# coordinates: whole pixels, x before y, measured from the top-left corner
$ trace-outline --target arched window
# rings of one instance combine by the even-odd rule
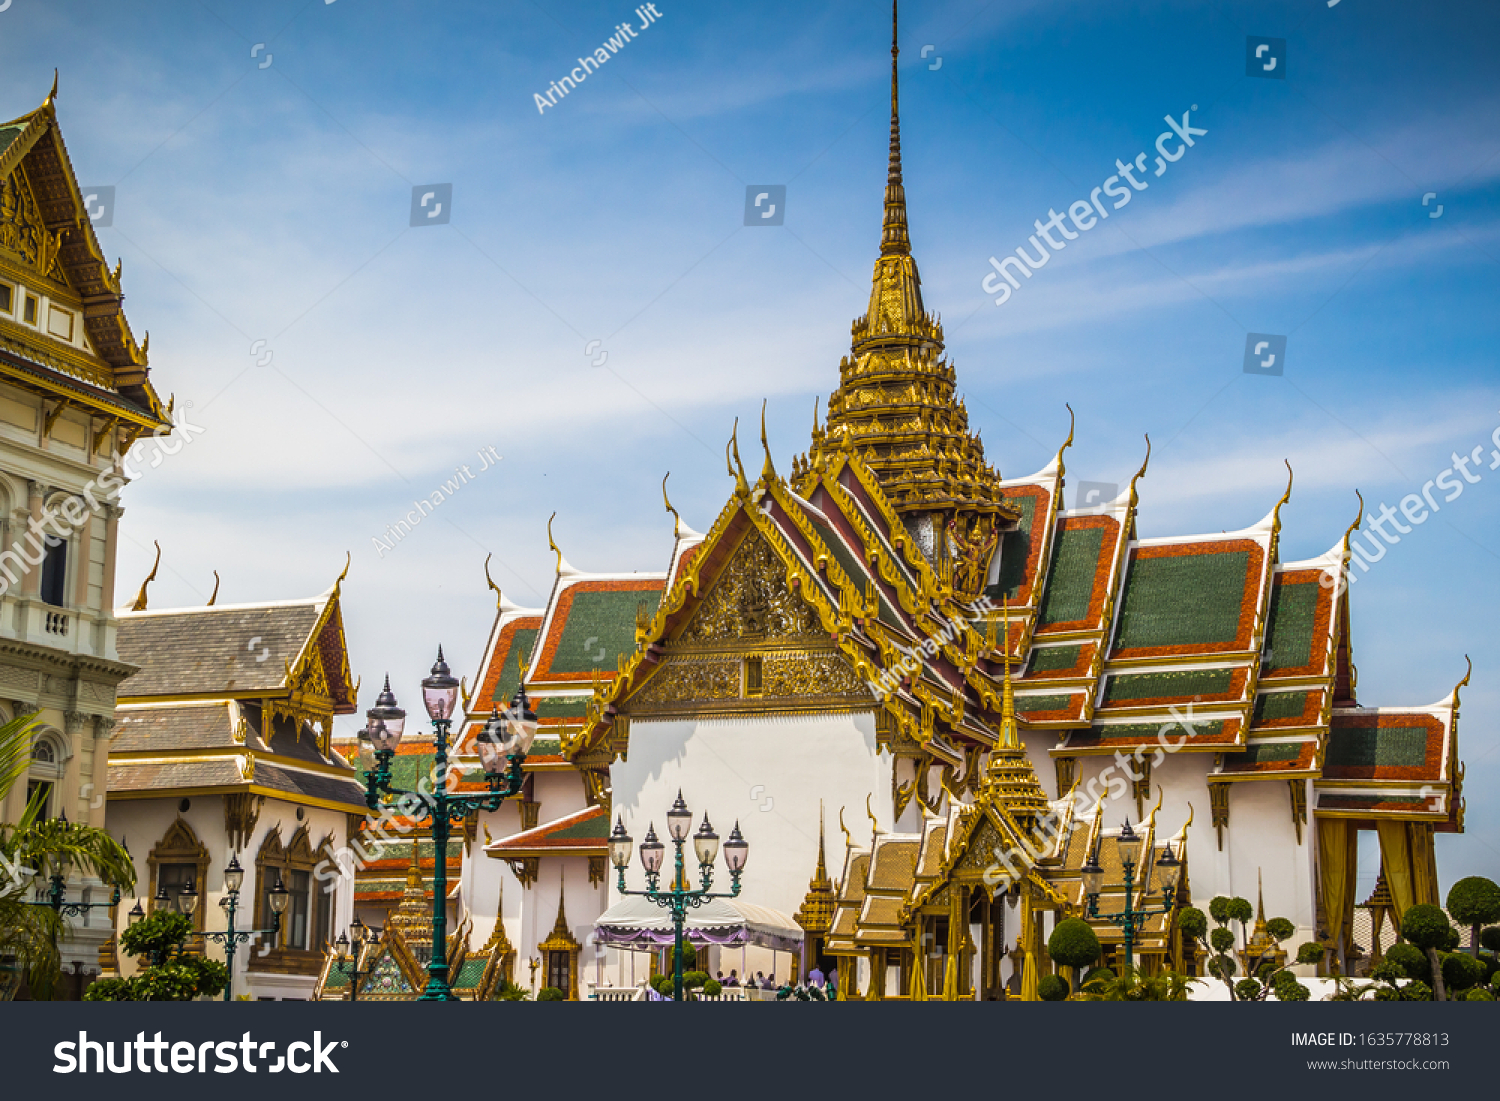
[[[177,896],[190,884],[200,896],[200,904],[195,910],[192,919],[196,929],[203,930],[206,907],[201,904],[201,899],[207,888],[208,850],[199,840],[191,826],[183,818],[177,817],[148,856],[151,873],[151,896],[153,900],[161,888],[165,888],[173,909],[177,909]]]
[[[34,798],[40,802],[39,818],[50,818],[55,816],[59,809],[59,791],[65,767],[65,758],[59,743],[49,732],[38,735],[32,745],[30,766],[28,770],[27,789],[28,806]]]
[[[320,862],[329,855],[326,843],[317,850],[312,847],[307,827],[302,825],[283,848],[277,830],[269,831],[257,856],[257,920],[261,929],[270,927],[273,914],[269,902],[269,893],[280,881],[290,896],[281,920],[281,931],[273,954],[317,953],[319,959],[332,936],[335,894],[324,890],[314,873]]]

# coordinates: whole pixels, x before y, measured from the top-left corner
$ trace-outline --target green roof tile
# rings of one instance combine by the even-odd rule
[[[997,583],[986,590],[986,594],[993,598],[1015,599],[1025,579],[1026,566],[1030,555],[1036,509],[1040,499],[1034,495],[1006,496],[1006,504],[1019,509],[1021,513],[1018,529],[1004,534],[1001,544],[1001,568]]]
[[[583,590],[574,595],[567,619],[550,664],[550,671],[558,673],[586,673],[596,668],[614,668],[619,654],[631,654],[636,649],[635,624],[638,604],[645,603],[647,614],[654,614],[661,597],[660,592],[651,590],[595,591]]]
[[[1039,617],[1039,626],[1079,621],[1087,617],[1105,529],[1098,527],[1062,527],[1057,533],[1054,553]]]
[[[1301,692],[1278,692],[1261,695],[1256,702],[1253,721],[1257,723],[1281,719],[1298,718],[1304,714],[1311,691]]]
[[[1312,663],[1313,634],[1320,586],[1314,582],[1284,584],[1278,578],[1272,593],[1267,631],[1268,656],[1265,666],[1267,672],[1304,667]]]
[[[8,147],[17,139],[24,130],[24,126],[11,126],[0,128],[0,154],[3,154]]]
[[[1032,673],[1072,669],[1077,664],[1082,646],[1066,646],[1039,648],[1032,651],[1028,672]]]
[[[538,628],[524,628],[515,630],[512,636],[501,673],[492,696],[492,702],[501,705],[507,704],[515,693],[519,683],[517,653],[524,653],[529,661],[534,652],[539,632]]]
[[[1278,742],[1257,744],[1249,746],[1242,752],[1229,753],[1224,756],[1225,769],[1235,766],[1296,762],[1301,755],[1301,746],[1297,743]]]
[[[1230,669],[1207,669],[1121,675],[1113,675],[1108,678],[1104,699],[1105,704],[1157,698],[1221,695],[1230,691],[1234,671]]]
[[[1070,694],[1053,695],[1029,697],[1017,697],[1016,702],[1016,707],[1019,712],[1030,713],[1071,709],[1074,697]]]
[[[1423,726],[1388,726],[1379,728],[1367,727],[1335,727],[1331,732],[1325,762],[1325,768],[1421,767],[1425,765],[1429,731]]]
[[[1245,591],[1249,564],[1248,550],[1153,557],[1136,557],[1127,580],[1116,644],[1121,649],[1223,644],[1233,642],[1238,635],[1241,606]]]
[[[600,814],[590,819],[548,832],[548,838],[554,840],[580,839],[585,840],[604,840],[608,836],[610,825],[607,815]]]
[[[1085,737],[1102,740],[1156,738],[1165,730],[1165,737],[1174,744],[1187,733],[1181,724],[1171,723],[1132,723],[1128,724],[1115,724],[1093,727]],[[1190,737],[1194,739],[1215,739],[1223,734],[1224,720],[1194,720]]]

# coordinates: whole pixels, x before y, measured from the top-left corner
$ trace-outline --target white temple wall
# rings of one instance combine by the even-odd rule
[[[742,898],[792,915],[801,904],[817,862],[819,800],[825,808],[830,875],[837,875],[844,846],[837,813],[845,807],[845,823],[856,837],[867,837],[870,827],[864,806],[869,795],[883,830],[891,829],[891,757],[878,753],[872,712],[675,720],[633,720],[627,758],[611,765],[613,807],[638,847],[652,822],[665,843],[667,837],[665,815],[680,788],[698,826],[706,810],[721,839],[727,839],[737,819],[750,846]],[[645,884],[637,857],[627,874],[627,887],[640,890]],[[716,890],[730,889],[721,858],[715,880]],[[697,869],[689,844],[685,855],[691,871]],[[617,899],[612,878],[609,902]]]
[[[1300,845],[1291,815],[1290,792],[1285,780],[1248,781],[1229,784],[1229,821],[1220,850],[1207,785],[1216,754],[1183,752],[1166,756],[1151,769],[1152,796],[1143,809],[1149,814],[1161,788],[1165,794],[1156,820],[1159,840],[1176,835],[1187,819],[1191,803],[1194,822],[1188,832],[1188,881],[1193,905],[1207,913],[1210,900],[1219,895],[1244,897],[1255,904],[1258,872],[1264,873],[1266,917],[1286,917],[1299,928],[1287,946],[1290,951],[1314,936],[1316,905],[1311,824],[1305,825]],[[1139,817],[1124,764],[1114,756],[1085,756],[1078,758],[1077,774],[1084,792],[1097,779],[1096,791],[1111,788],[1119,796],[1106,799],[1104,814],[1106,825],[1115,829],[1127,818],[1136,823]],[[1049,793],[1055,789],[1055,772],[1050,766],[1036,771]],[[1032,748],[1033,761],[1049,766],[1051,762]],[[1119,795],[1122,780],[1128,787]]]

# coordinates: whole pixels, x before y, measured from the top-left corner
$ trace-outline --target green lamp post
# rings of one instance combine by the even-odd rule
[[[1169,913],[1176,907],[1176,892],[1181,863],[1174,855],[1170,844],[1165,844],[1155,864],[1161,878],[1163,905],[1156,907],[1142,907],[1135,904],[1134,877],[1143,841],[1132,829],[1128,820],[1115,841],[1125,880],[1124,908],[1121,912],[1100,914],[1098,906],[1104,873],[1098,862],[1097,848],[1080,871],[1088,901],[1088,918],[1108,921],[1122,928],[1127,969],[1133,969],[1133,949],[1137,934],[1148,918]]]
[[[277,884],[266,893],[272,913],[272,926],[268,929],[236,930],[235,923],[244,872],[235,855],[223,872],[226,891],[218,903],[226,914],[227,928],[222,931],[199,931],[188,934],[224,945],[228,977],[223,994],[223,1001],[231,1001],[236,947],[260,935],[277,935],[280,931],[282,916],[289,906],[290,894],[278,875]],[[179,910],[190,917],[196,909],[198,896],[193,884],[189,884],[178,895],[177,903]]]
[[[687,910],[703,906],[709,899],[737,897],[741,890],[740,878],[748,855],[748,844],[741,834],[738,821],[723,848],[725,862],[732,879],[732,892],[711,893],[714,864],[720,851],[719,835],[712,829],[706,812],[699,830],[693,836],[694,851],[700,866],[700,889],[688,889],[685,871],[684,847],[691,825],[692,816],[680,792],[666,816],[669,834],[675,847],[675,871],[670,890],[661,890],[658,884],[666,848],[657,837],[653,822],[639,850],[649,889],[642,891],[626,890],[624,872],[630,861],[634,841],[625,831],[619,818],[607,842],[610,858],[618,873],[618,891],[623,895],[644,897],[671,911],[674,928],[674,1000],[684,1000],[682,954]]]
[[[478,811],[492,811],[521,791],[523,780],[521,766],[536,734],[537,718],[521,685],[504,712],[493,711],[475,739],[488,790],[484,794],[461,796],[447,791],[449,732],[459,687],[439,649],[436,661],[422,685],[424,704],[433,726],[435,786],[431,793],[409,792],[392,787],[390,765],[403,734],[406,713],[397,705],[388,678],[375,706],[367,712],[366,736],[373,750],[373,767],[366,770],[366,804],[375,812],[386,802],[400,800],[402,813],[419,822],[430,821],[436,856],[433,879],[432,940],[427,985],[419,1001],[457,1001],[451,990],[445,956],[447,873],[445,856],[451,825]]]

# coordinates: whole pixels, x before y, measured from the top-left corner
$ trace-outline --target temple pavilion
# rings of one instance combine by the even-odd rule
[[[479,819],[449,858],[462,874],[457,896],[477,936],[503,926],[537,982],[580,997],[593,984],[627,985],[656,967],[593,937],[594,921],[618,900],[605,856],[607,831],[616,820],[639,842],[679,792],[723,834],[737,821],[751,845],[744,900],[794,919],[804,935],[797,969],[838,967],[843,992],[862,999],[1034,997],[1049,928],[1064,916],[1086,916],[1081,870],[1093,854],[1103,866],[1100,912],[1121,909],[1126,882],[1112,842],[1128,819],[1143,840],[1132,900],[1166,905],[1135,946],[1144,967],[1202,968],[1176,930],[1177,908],[1227,894],[1256,899],[1328,949],[1326,969],[1344,968],[1352,954],[1357,842],[1374,834],[1393,907],[1438,901],[1433,834],[1464,829],[1456,686],[1428,706],[1376,707],[1360,703],[1350,648],[1350,593],[1339,581],[1359,519],[1329,520],[1327,553],[1301,562],[1280,558],[1281,512],[1292,486],[1237,532],[1140,539],[1136,524],[1146,461],[1116,499],[1090,509],[1064,507],[1067,437],[1043,470],[1005,479],[987,461],[944,352],[942,323],[926,309],[907,224],[893,40],[889,172],[870,296],[808,449],[780,470],[765,444],[758,474],[744,464],[736,432],[725,451],[732,492],[703,535],[675,514],[660,573],[584,573],[556,554],[555,582],[544,608],[519,608],[499,594],[489,641],[466,702],[466,738],[524,682],[542,722],[522,797]],[[711,972],[739,966],[740,950],[703,946],[698,964]],[[1111,963],[1121,954],[1118,928],[1094,921]],[[1165,893],[1159,864],[1169,851],[1183,872]],[[821,804],[843,831],[842,851],[824,835]]]

